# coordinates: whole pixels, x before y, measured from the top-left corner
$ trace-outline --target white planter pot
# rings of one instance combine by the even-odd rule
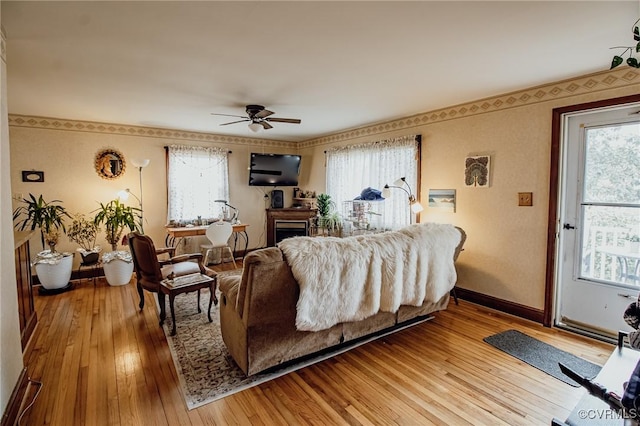
[[[56,263],[45,263],[43,262],[35,264],[35,269],[39,280],[43,287],[48,290],[55,290],[65,287],[69,284],[72,272],[73,256],[69,254],[64,256]]]
[[[115,252],[105,253],[103,256],[103,268],[106,280],[111,286],[118,286],[128,284],[132,277],[134,266],[130,253],[126,251],[119,251]]]

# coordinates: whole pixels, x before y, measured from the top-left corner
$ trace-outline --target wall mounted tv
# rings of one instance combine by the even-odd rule
[[[252,153],[250,161],[249,186],[297,186],[301,159],[301,155],[271,154],[266,154]]]

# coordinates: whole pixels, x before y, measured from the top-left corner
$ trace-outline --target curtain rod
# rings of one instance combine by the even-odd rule
[[[416,135],[415,137],[415,141],[420,144],[421,142],[421,135]],[[325,150],[324,153],[325,155],[327,152],[327,150]],[[376,143],[380,142],[378,141],[374,142]]]
[[[164,146],[164,149],[167,150],[169,149],[169,146]],[[232,151],[230,150],[226,153],[231,154],[232,154]]]

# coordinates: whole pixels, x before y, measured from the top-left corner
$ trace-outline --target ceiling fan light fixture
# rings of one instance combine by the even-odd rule
[[[258,123],[254,122],[251,123],[247,125],[252,132],[256,133],[263,127]]]

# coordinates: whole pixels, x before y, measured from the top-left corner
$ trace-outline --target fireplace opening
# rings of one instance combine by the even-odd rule
[[[276,244],[284,239],[296,236],[308,236],[308,221],[280,220],[276,220],[274,228],[275,237],[274,239]]]

